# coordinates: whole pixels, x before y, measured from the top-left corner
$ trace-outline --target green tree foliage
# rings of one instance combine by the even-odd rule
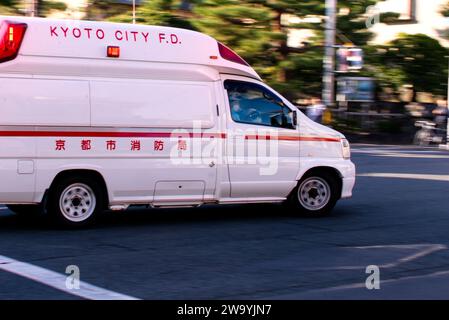
[[[38,0],[36,3],[36,11],[37,11],[36,15],[42,17],[46,16],[54,10],[58,10],[62,11],[66,10],[67,6],[64,2],[53,0]],[[0,14],[11,15],[15,14],[18,15],[22,15],[26,13],[25,6],[26,8],[24,1],[14,0],[0,0]]]
[[[145,1],[136,8],[136,22],[138,23],[152,25],[168,26],[189,29],[195,29],[190,22],[191,14],[182,10],[183,1],[179,0],[153,0],[149,1]],[[129,5],[127,12],[115,15],[113,10],[117,10],[117,7],[112,6],[108,0],[95,0],[90,10],[88,9],[88,18],[89,16],[89,10],[92,16],[92,11],[96,4],[102,4],[103,13],[110,17],[108,20],[120,22],[132,22],[132,12]]]
[[[41,17],[45,17],[46,16],[53,11],[63,11],[67,9],[67,5],[65,3],[57,1],[49,0],[39,0],[37,3],[37,15]]]
[[[85,19],[90,20],[99,21],[106,20],[112,17],[119,17],[115,20],[119,21],[126,22],[128,18],[127,15],[126,10],[129,11],[129,23],[131,20],[131,13],[129,6],[118,5],[114,2],[109,0],[91,0],[88,4],[86,11]]]
[[[14,2],[16,1],[10,0],[0,0],[0,5],[3,6],[10,6],[14,5]]]
[[[16,14],[17,12],[16,5],[17,5],[16,1],[12,0],[0,0],[0,14],[5,15],[9,15]]]
[[[367,17],[365,15],[367,12],[367,8],[374,5],[380,1],[372,0],[338,0],[338,6],[340,12],[337,19],[337,28],[341,38],[339,40],[344,42],[345,37],[349,39],[353,43],[358,46],[364,46],[372,38],[373,34],[367,29],[366,24]]]
[[[445,95],[447,88],[447,73],[448,69],[447,62],[448,50],[440,45],[438,41],[423,34],[410,35],[402,34],[397,38],[386,46],[379,47],[377,55],[371,55],[375,57],[372,61],[378,71],[376,76],[386,84],[397,88],[402,85],[407,84],[412,85],[414,93],[413,100],[416,100],[416,92],[424,92]]]
[[[231,48],[243,57],[261,73],[265,77],[275,74],[276,69],[276,65],[279,59],[276,56],[279,42],[287,40],[285,36],[281,31],[272,29],[271,23],[275,17],[275,13],[265,6],[258,4],[245,3],[245,1],[229,0],[219,0],[217,1],[204,1],[200,6],[196,6],[194,12],[196,16],[201,17],[201,19],[194,19],[193,24],[195,28],[205,33],[210,35]]]
[[[324,22],[325,2],[321,0],[298,1],[294,0],[204,0],[194,10],[195,15],[202,18],[191,21],[195,28],[216,38],[232,48],[241,55],[269,82],[283,93],[293,98],[299,93],[319,95],[321,84]],[[372,35],[366,28],[366,8],[378,2],[375,0],[339,0],[339,11],[344,13],[338,15],[337,26],[340,42],[344,43],[350,41],[357,45],[365,45]],[[303,48],[291,48],[287,46],[288,33],[295,28],[306,28],[314,31],[315,35]],[[282,19],[287,13],[302,18],[313,16],[318,17],[318,23],[313,23],[301,21],[295,24],[290,23],[286,24]]]

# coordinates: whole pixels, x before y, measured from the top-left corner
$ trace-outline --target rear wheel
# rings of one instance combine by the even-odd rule
[[[330,214],[340,196],[341,188],[340,189],[338,178],[327,172],[323,172],[315,171],[317,172],[312,172],[304,176],[299,182],[297,186],[291,194],[289,200],[290,205],[302,215],[314,217],[323,216]]]
[[[56,181],[54,185],[50,191],[47,206],[48,212],[51,218],[58,223],[70,227],[80,227],[90,225],[94,222],[100,213],[104,211],[106,202],[105,191],[97,181],[87,176],[83,177],[69,177]]]

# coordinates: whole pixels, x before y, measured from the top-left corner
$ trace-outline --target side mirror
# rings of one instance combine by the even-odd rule
[[[297,125],[297,121],[298,123],[297,118],[297,111],[293,111],[293,120],[292,118],[293,122],[293,125],[296,129]]]

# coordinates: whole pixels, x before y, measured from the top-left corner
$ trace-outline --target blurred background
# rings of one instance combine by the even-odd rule
[[[61,0],[0,0],[0,14],[123,22],[133,22],[133,6],[136,13],[136,23],[169,26],[191,29],[209,34],[232,48],[253,66],[265,81],[314,119],[343,132],[354,142],[406,143],[442,145],[446,143],[447,129],[447,102],[449,27],[449,0],[353,0],[349,1],[321,0]]]

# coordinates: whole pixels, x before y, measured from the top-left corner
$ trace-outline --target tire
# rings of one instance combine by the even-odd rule
[[[322,217],[330,214],[341,194],[341,190],[340,183],[334,175],[324,172],[315,171],[307,174],[299,181],[297,187],[292,192],[289,197],[288,202],[291,208],[303,216],[312,217]]]
[[[69,176],[56,181],[50,190],[47,203],[47,209],[50,219],[57,224],[70,228],[83,227],[93,225],[97,218],[106,208],[106,191],[98,181],[88,176]]]
[[[35,216],[39,215],[44,212],[43,211],[42,206],[38,204],[32,205],[34,204],[29,204],[31,205],[6,205],[9,210],[13,212],[22,217]]]

